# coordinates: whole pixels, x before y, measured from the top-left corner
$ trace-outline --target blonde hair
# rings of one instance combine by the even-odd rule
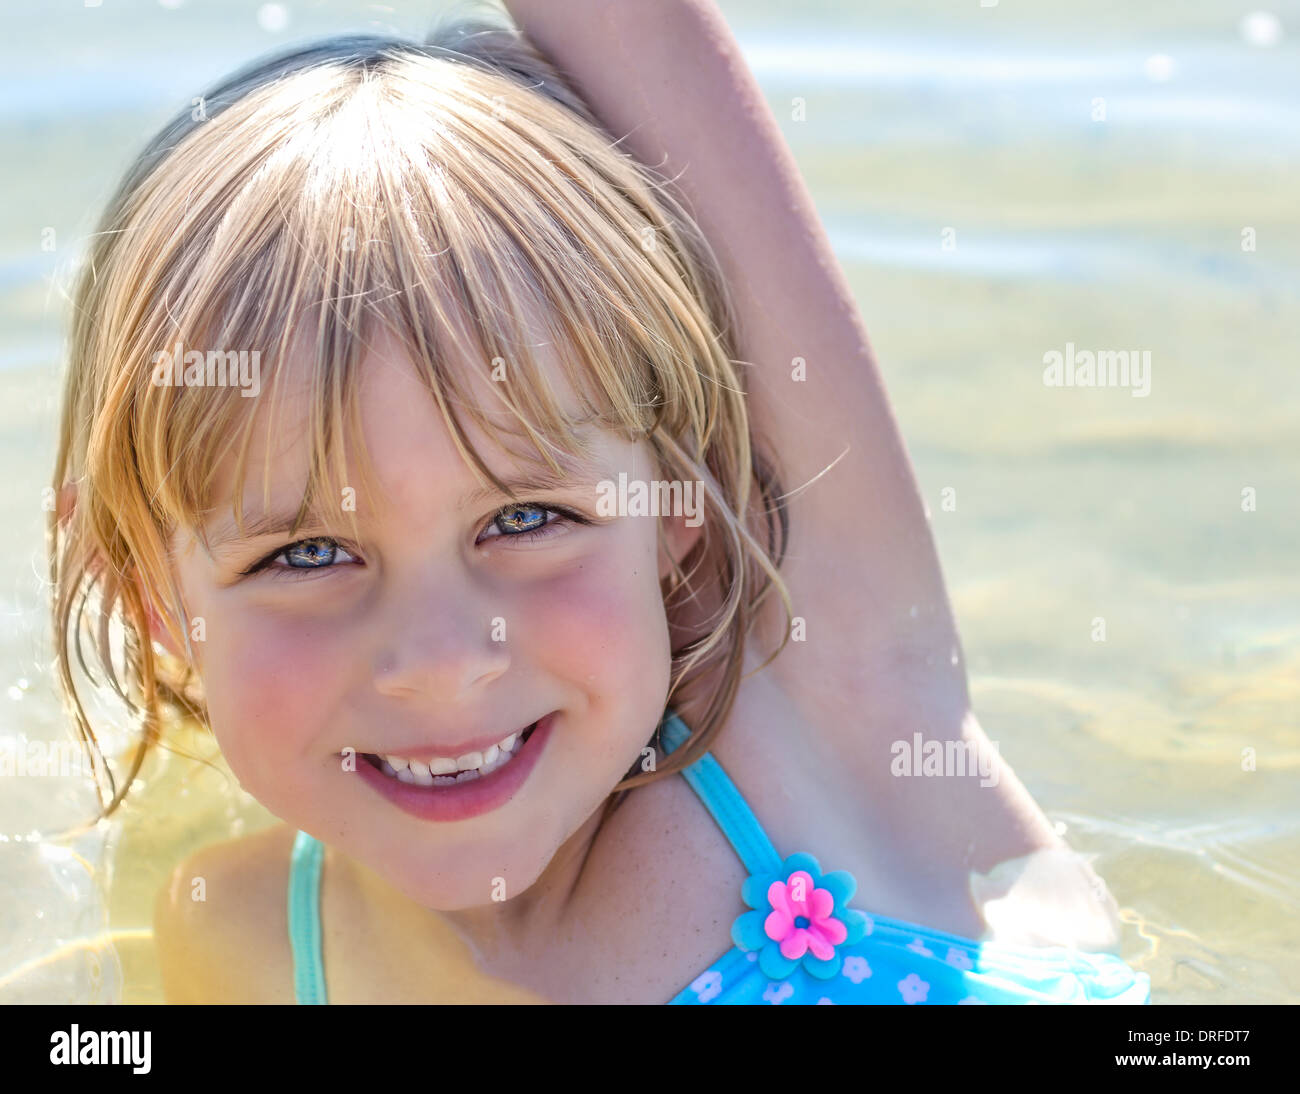
[[[698,572],[725,594],[706,634],[673,647],[670,697],[689,680],[722,662],[722,683],[689,740],[655,771],[624,778],[610,795],[679,771],[707,749],[735,702],[747,637],[765,597],[775,588],[790,615],[790,598],[778,572],[788,533],[775,471],[754,448],[734,355],[732,311],[715,257],[696,225],[659,178],[619,149],[576,95],[519,33],[476,17],[442,24],[425,43],[371,35],[331,38],[255,63],[218,85],[162,129],[130,168],[106,210],[74,289],[74,315],[54,489],[76,486],[76,505],[49,522],[57,678],[83,743],[103,760],[74,678],[74,659],[89,676],[82,631],[90,633],[98,666],[139,723],[139,740],[123,785],[98,786],[103,817],[119,806],[161,729],[163,710],[207,721],[194,667],[153,648],[148,604],[165,607],[164,625],[188,652],[189,626],[168,566],[170,536],[177,527],[198,528],[213,507],[215,467],[239,440],[236,482],[243,483],[253,416],[237,388],[162,386],[152,382],[155,353],[172,345],[259,348],[272,369],[299,340],[314,337],[310,471],[300,519],[318,496],[338,498],[344,438],[359,435],[355,389],[367,334],[381,328],[398,336],[427,383],[465,460],[483,479],[502,486],[464,436],[460,410],[495,435],[442,351],[453,343],[474,360],[507,362],[509,383],[493,385],[547,467],[588,456],[577,423],[593,420],[631,440],[644,439],[669,477],[706,484],[704,532],[663,588],[670,627]],[[529,312],[548,322],[584,416],[567,416],[532,351]],[[109,622],[121,620],[119,670]],[[241,490],[235,488],[235,521],[243,529]]]

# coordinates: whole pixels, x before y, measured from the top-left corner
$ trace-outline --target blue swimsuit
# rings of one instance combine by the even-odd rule
[[[733,947],[670,1000],[674,1004],[919,1004],[1027,1004],[1070,1003],[1147,1004],[1150,1000],[1149,977],[1109,954],[974,941],[899,920],[869,915],[849,906],[857,884],[846,871],[823,872],[815,857],[801,853],[781,858],[727,774],[707,752],[682,773],[724,832],[749,872],[740,897],[748,909],[732,925]],[[297,1003],[326,1004],[318,897],[324,845],[300,830],[293,845],[288,888],[288,920]],[[669,709],[660,728],[664,750],[670,753],[689,737],[687,726]]]

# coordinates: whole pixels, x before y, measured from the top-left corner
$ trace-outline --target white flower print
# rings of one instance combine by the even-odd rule
[[[928,983],[924,981],[915,973],[911,973],[903,980],[898,983],[898,988],[905,1002],[909,1005],[925,1001],[930,987]]]
[[[691,985],[691,990],[695,992],[701,1003],[706,1003],[721,993],[722,987],[722,975],[715,970],[709,970],[698,977]]]
[[[853,955],[845,958],[842,968],[842,975],[849,979],[856,985],[872,975],[872,971],[866,959],[860,956]]]
[[[954,947],[949,947],[945,960],[950,965],[956,968],[964,970],[970,970],[974,965],[965,951]]]
[[[795,992],[792,985],[784,980],[780,982],[769,982],[768,986],[763,993],[763,998],[774,1005],[778,1005]]]

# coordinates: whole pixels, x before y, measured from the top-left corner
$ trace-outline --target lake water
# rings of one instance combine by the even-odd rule
[[[1300,384],[1296,370],[1300,290],[1300,4],[1276,4],[1244,24],[1238,3],[1064,4],[841,3],[722,0],[811,188],[855,291],[930,509],[984,727],[1050,817],[1109,883],[1125,918],[1124,959],[1151,974],[1154,1003],[1300,1001],[1300,583],[1295,566],[1300,510]],[[121,170],[155,127],[217,76],[282,41],[380,24],[419,34],[424,19],[366,4],[105,3],[98,8],[10,5],[0,85],[0,451],[8,474],[0,478],[0,736],[21,741],[66,736],[48,665],[42,494],[52,468],[68,274]],[[214,768],[166,754],[150,765],[119,820],[70,839],[46,837],[94,813],[95,798],[80,778],[5,779],[0,803],[0,1001],[160,1001],[149,930],[153,896],[168,870],[189,850],[272,822],[226,775],[210,744],[184,737]],[[1149,371],[1122,387],[1045,385],[1045,357],[1122,350],[1149,355]]]

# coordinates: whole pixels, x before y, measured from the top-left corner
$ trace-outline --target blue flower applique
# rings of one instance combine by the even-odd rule
[[[770,979],[785,979],[802,963],[810,975],[823,980],[836,976],[842,965],[841,947],[858,942],[867,933],[868,921],[866,914],[846,906],[858,887],[855,878],[845,870],[822,873],[817,859],[803,852],[786,857],[778,872],[753,874],[742,885],[742,900],[753,910],[740,915],[732,925],[731,936],[737,947],[747,952],[757,952],[760,969]]]

